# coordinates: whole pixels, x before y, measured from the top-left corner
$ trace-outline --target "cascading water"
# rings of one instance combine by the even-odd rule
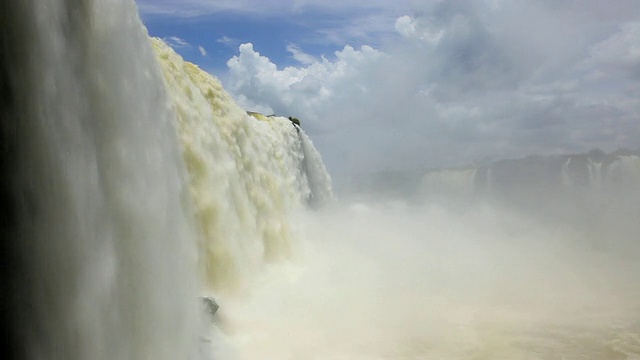
[[[593,187],[597,189],[601,188],[602,184],[602,162],[596,162],[589,158],[588,161],[589,182]]]
[[[297,127],[304,156],[303,161],[303,166],[310,189],[309,200],[313,206],[325,205],[333,200],[333,195],[331,181],[330,177],[319,153],[313,145],[310,139],[302,129]]]
[[[190,191],[195,204],[200,234],[200,262],[206,274],[208,291],[234,291],[244,288],[252,276],[262,272],[263,266],[270,261],[290,257],[293,245],[294,229],[290,216],[310,197],[323,201],[332,196],[330,179],[319,155],[304,132],[295,128],[289,120],[281,117],[251,116],[239,107],[222,88],[220,82],[194,65],[183,61],[171,48],[155,38],[153,43],[164,72],[165,80],[178,114],[178,129],[190,178]]]
[[[571,164],[572,157],[568,157],[568,158],[564,164],[563,164],[561,172],[562,185],[566,187],[570,187],[574,186],[574,182],[572,181],[571,176],[569,172],[569,167]]]
[[[50,1],[24,0],[2,2],[0,37],[2,82],[3,241],[11,251],[11,269],[3,271],[3,300],[12,322],[8,331],[13,344],[9,359],[191,359],[197,338],[197,274],[195,266],[195,238],[187,199],[185,173],[174,128],[174,115],[151,47],[132,1],[118,0]]]
[[[538,192],[582,192],[582,195],[599,195],[601,190],[606,190],[607,196],[614,192],[629,192],[634,193],[640,190],[640,156],[634,155],[603,154],[597,156],[586,154],[580,154],[569,156],[533,157],[517,160],[505,160],[476,168],[456,169],[444,169],[429,172],[423,176],[422,190],[426,195],[448,194],[464,196],[474,193],[484,193],[488,191],[496,194],[514,190],[531,191],[536,188]]]
[[[3,3],[1,18],[2,140],[2,233],[8,235],[3,258],[11,268],[2,272],[3,317],[7,319],[6,335],[14,344],[5,358],[96,359],[196,359],[203,324],[198,296],[211,292],[222,295],[244,289],[267,263],[292,255],[294,227],[290,217],[313,193],[315,198],[331,198],[330,181],[318,154],[304,134],[300,136],[288,119],[275,117],[257,120],[238,107],[214,78],[183,60],[157,39],[150,43],[132,1],[58,0],[46,3],[26,0]]]

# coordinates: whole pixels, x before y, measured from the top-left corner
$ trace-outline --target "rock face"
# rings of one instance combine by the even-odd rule
[[[422,191],[426,196],[488,195],[495,197],[516,199],[521,198],[559,196],[580,194],[585,195],[605,192],[609,195],[622,192],[637,195],[640,190],[640,151],[621,150],[608,154],[597,149],[585,154],[549,156],[531,156],[521,159],[496,161],[486,165],[472,168],[436,170],[428,173],[423,177]]]
[[[207,297],[209,296],[201,298],[204,304],[205,308],[205,309],[212,319],[219,309],[219,306],[216,301],[213,297]]]
[[[289,116],[288,118],[291,122],[299,127],[300,126],[300,122],[299,119],[298,119],[294,117]]]

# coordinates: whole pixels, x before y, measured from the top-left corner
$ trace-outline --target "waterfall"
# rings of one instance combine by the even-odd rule
[[[2,198],[4,246],[11,249],[11,270],[3,270],[3,278],[11,287],[3,287],[3,310],[11,308],[11,356],[30,359],[184,359],[191,357],[196,337],[197,275],[195,267],[195,238],[186,193],[185,173],[174,127],[174,117],[148,38],[132,1],[62,1],[21,0],[4,2],[1,16],[2,126],[3,194]]]
[[[569,167],[571,163],[572,158],[568,157],[565,163],[563,164],[561,172],[562,185],[565,187],[571,187],[575,184],[574,183],[571,178],[571,173],[570,175]]]
[[[589,183],[593,188],[599,189],[602,185],[602,162],[596,162],[590,158],[588,160]]]
[[[486,191],[490,191],[493,189],[494,183],[493,176],[493,172],[491,168],[487,168],[486,173]]]
[[[244,290],[269,263],[292,257],[296,229],[290,215],[302,210],[307,199],[332,199],[330,179],[312,142],[285,117],[251,117],[225,93],[219,81],[178,56],[160,40],[149,40],[132,0],[99,1],[95,0],[10,0],[0,11],[0,80],[2,125],[0,129],[2,256],[2,317],[7,325],[1,332],[13,346],[6,349],[3,358],[50,359],[195,359],[203,320],[198,297],[212,292],[218,295]]]
[[[328,173],[320,155],[307,135],[300,127],[299,132],[300,140],[304,157],[303,161],[305,174],[310,188],[310,196],[309,201],[315,206],[327,204],[333,200],[333,196],[331,179]]]
[[[551,198],[568,195],[581,197],[588,196],[609,196],[615,193],[633,195],[640,191],[640,155],[622,155],[617,152],[609,154],[597,152],[587,154],[578,154],[567,156],[553,156],[545,157],[533,156],[522,159],[498,161],[478,168],[456,169],[441,169],[428,172],[423,176],[422,189],[424,194],[442,194],[458,196],[489,191],[493,194],[524,193],[528,192],[535,197]],[[484,175],[476,180],[478,170]],[[606,194],[600,194],[606,189]]]
[[[272,116],[252,116],[239,107],[223,89],[219,81],[193,64],[186,62],[168,46],[158,39],[151,40],[163,70],[166,85],[171,95],[178,117],[178,130],[190,179],[190,191],[195,205],[200,239],[200,264],[206,274],[207,291],[235,291],[245,289],[253,276],[269,262],[291,256],[295,229],[290,219],[292,213],[299,210],[304,200],[310,197],[323,201],[332,196],[330,179],[319,155],[303,131],[298,131],[289,119]]]

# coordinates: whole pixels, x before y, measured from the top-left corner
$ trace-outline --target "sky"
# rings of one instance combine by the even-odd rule
[[[150,35],[162,38],[187,60],[220,78],[228,92],[247,110],[298,118],[320,152],[332,175],[387,171],[413,171],[426,168],[464,166],[503,158],[585,152],[597,147],[608,152],[620,148],[640,148],[640,1],[636,0],[438,0],[137,0],[139,10]]]

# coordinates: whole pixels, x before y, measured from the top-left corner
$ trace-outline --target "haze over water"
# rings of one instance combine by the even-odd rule
[[[585,230],[556,223],[550,224],[531,217],[485,204],[450,209],[437,205],[412,206],[401,203],[371,202],[341,205],[303,216],[305,247],[293,264],[272,269],[256,287],[247,303],[240,301],[229,304],[229,314],[222,326],[229,326],[233,344],[241,347],[242,358],[412,359],[635,359],[640,351],[638,312],[639,287],[636,280],[639,269],[637,245],[615,237],[595,240]]]

